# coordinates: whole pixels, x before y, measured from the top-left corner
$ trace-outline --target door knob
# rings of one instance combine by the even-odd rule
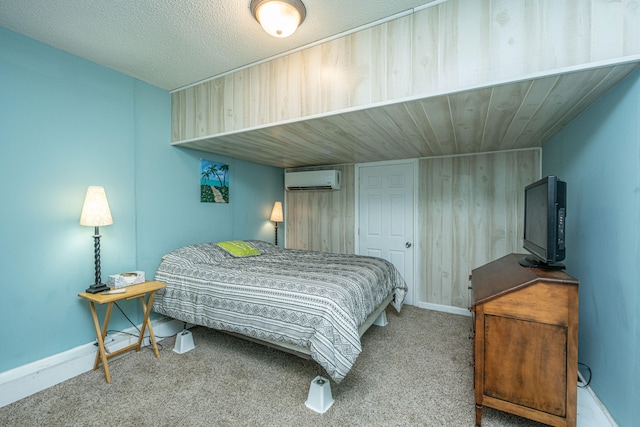
[[[410,248],[412,246],[411,242],[406,242],[405,245],[406,248]]]

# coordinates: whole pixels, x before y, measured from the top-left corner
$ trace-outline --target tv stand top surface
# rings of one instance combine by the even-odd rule
[[[577,285],[578,281],[564,271],[559,269],[549,269],[525,267],[521,266],[519,262],[519,258],[526,257],[526,254],[509,254],[472,271],[473,282],[478,283],[483,283],[486,285],[477,289],[473,287],[473,295],[474,305],[485,302],[499,296],[531,285],[541,281],[570,285]]]
[[[558,262],[552,263],[547,263],[539,260],[533,256],[526,255],[518,258],[518,261],[521,266],[529,268],[538,268],[550,270],[562,270],[566,268],[564,264]]]

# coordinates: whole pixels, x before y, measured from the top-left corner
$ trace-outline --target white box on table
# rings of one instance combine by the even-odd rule
[[[123,287],[137,284],[145,282],[145,273],[142,271],[132,271],[108,276],[108,286],[114,288],[119,288]]]

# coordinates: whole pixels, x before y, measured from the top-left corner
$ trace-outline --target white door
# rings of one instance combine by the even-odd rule
[[[414,304],[414,234],[414,162],[408,162],[359,167],[359,194],[358,198],[359,254],[379,257],[392,262],[403,276],[409,289],[405,300],[406,304]]]

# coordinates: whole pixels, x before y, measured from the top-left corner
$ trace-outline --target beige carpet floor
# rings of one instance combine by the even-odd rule
[[[174,337],[162,340],[161,359],[156,359],[149,347],[138,353],[134,352],[110,362],[112,383],[106,384],[102,370],[88,372],[0,409],[0,426],[367,426],[473,426],[475,422],[472,361],[471,318],[406,306],[399,315],[392,308],[387,311],[389,323],[386,327],[373,326],[362,338],[363,351],[347,378],[339,384],[331,382],[334,405],[322,415],[312,411],[305,406],[311,380],[320,372],[314,362],[202,327],[192,328],[196,349],[183,354],[173,352]],[[487,408],[483,415],[482,426],[537,426],[541,424]]]

